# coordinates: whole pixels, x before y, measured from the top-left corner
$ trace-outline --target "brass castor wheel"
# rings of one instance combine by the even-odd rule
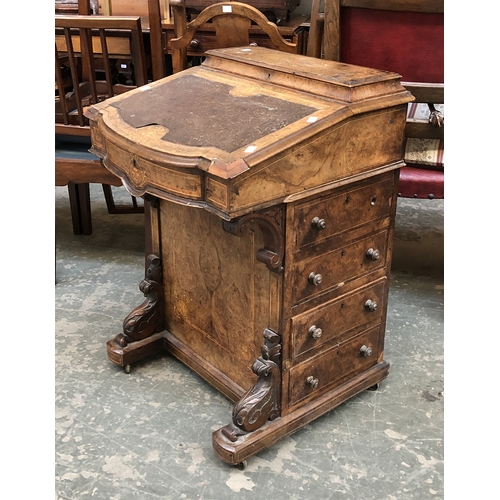
[[[248,461],[244,460],[243,461],[237,464],[236,467],[240,470],[244,470],[247,466],[247,462]]]
[[[131,366],[132,365],[128,364],[124,366],[124,369],[125,373],[130,374],[131,370]]]
[[[379,389],[380,385],[380,383],[376,383],[376,384],[368,388],[368,390],[373,391],[375,391]]]

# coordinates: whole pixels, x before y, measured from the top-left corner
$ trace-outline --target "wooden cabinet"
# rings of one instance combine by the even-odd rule
[[[296,204],[287,206],[290,215],[287,219],[287,229],[291,228],[292,241],[285,259],[289,272],[285,274],[284,290],[288,290],[289,304],[283,315],[285,322],[282,326],[290,343],[288,360],[289,376],[287,401],[282,405],[292,411],[373,367],[383,362],[384,331],[391,250],[393,212],[396,204],[395,192],[397,177],[392,171],[351,185],[331,190],[321,196],[314,196]]]
[[[389,374],[389,364],[384,358],[384,338],[397,190],[407,103],[412,99],[394,74],[255,47],[210,50],[205,63],[89,109],[93,147],[108,169],[119,176],[132,194],[146,196],[148,239],[146,275],[140,286],[146,300],[125,318],[123,331],[106,344],[110,361],[127,368],[137,360],[164,349],[185,363],[235,403],[231,422],[212,434],[214,450],[227,464],[239,463],[364,390],[373,387]]]
[[[283,19],[278,25],[278,29],[282,37],[289,42],[296,43],[298,47],[297,53],[305,54],[307,36],[304,36],[307,32],[306,24],[310,16],[297,14],[297,15],[292,14],[289,18]],[[188,48],[188,56],[204,56],[206,52],[217,48],[216,42],[215,29],[209,22],[204,27],[199,29],[196,33]],[[250,32],[250,43],[260,47],[275,48],[267,35],[262,32],[257,25],[251,27]],[[171,54],[171,39],[174,38],[174,29],[173,22],[169,21],[162,21],[162,27],[165,34],[166,52]],[[215,2],[207,2],[207,6],[211,3]]]
[[[300,0],[243,0],[243,3],[246,3],[258,9],[263,12],[272,12],[277,18],[282,20],[286,19],[300,3]],[[197,11],[200,11],[209,6],[221,0],[186,0],[186,7],[191,8]]]

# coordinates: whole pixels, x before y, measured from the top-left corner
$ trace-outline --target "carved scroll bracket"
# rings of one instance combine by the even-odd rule
[[[250,225],[257,224],[263,233],[264,239],[264,248],[258,250],[256,257],[259,261],[264,263],[271,271],[278,273],[282,273],[283,269],[284,250],[283,217],[283,210],[280,206],[267,211],[251,213],[231,221],[223,221],[223,229],[227,232],[236,236],[241,237],[248,233]]]
[[[151,253],[147,258],[147,267],[145,279],[141,281],[139,288],[146,298],[144,302],[133,310],[125,319],[123,323],[123,333],[116,336],[114,342],[120,346],[125,347],[130,343],[142,340],[156,333],[161,332],[164,328],[164,296],[162,284],[162,270],[160,258]]]
[[[258,377],[256,384],[234,405],[232,417],[232,423],[223,428],[222,432],[230,441],[235,442],[239,436],[256,430],[262,426],[269,420],[273,420],[280,415],[279,400],[279,391],[281,380],[281,372],[279,366],[279,359],[281,352],[280,336],[271,330],[266,328],[263,333],[265,341],[261,351],[261,356],[253,363],[252,370]]]

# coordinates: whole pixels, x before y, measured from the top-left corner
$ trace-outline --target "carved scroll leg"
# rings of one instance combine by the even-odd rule
[[[228,440],[232,443],[238,443],[246,434],[254,432],[263,426],[267,422],[280,416],[280,408],[279,404],[280,398],[281,375],[279,360],[281,347],[279,335],[269,329],[265,329],[264,334],[265,341],[262,350],[262,355],[253,363],[252,370],[258,377],[256,384],[250,389],[245,394],[235,405],[233,409],[232,422],[214,433],[218,435],[214,439]]]
[[[140,282],[139,288],[146,298],[144,302],[133,310],[125,319],[123,325],[123,333],[118,334],[115,338],[107,342],[108,359],[118,365],[125,367],[125,371],[129,373],[131,364],[163,349],[164,311],[164,296],[162,284],[162,271],[160,258],[151,253],[147,259],[146,278]]]
[[[212,435],[212,441],[214,450],[223,461],[229,464],[238,466],[245,463],[248,458],[271,446],[275,443],[307,425],[311,422],[340,405],[349,399],[377,384],[388,376],[390,367],[389,363],[383,361],[339,385],[335,386],[329,391],[306,404],[271,421],[266,422],[263,426],[252,432],[241,434],[233,443],[224,433],[228,426],[215,431]]]

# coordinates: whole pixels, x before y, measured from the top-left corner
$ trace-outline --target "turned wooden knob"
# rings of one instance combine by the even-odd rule
[[[197,50],[201,48],[201,44],[199,40],[195,39],[193,39],[189,44],[190,48],[194,50]]]
[[[318,217],[314,217],[312,221],[312,226],[316,229],[321,230],[325,228],[326,227],[326,223],[325,220]]]
[[[372,312],[376,310],[377,308],[377,302],[373,301],[370,299],[368,299],[365,303],[365,308],[370,311]]]
[[[436,127],[442,127],[444,124],[444,116],[441,112],[437,110],[433,110],[430,114],[429,119],[429,123]]]
[[[365,345],[363,345],[360,350],[360,354],[365,357],[368,357],[372,355],[372,348]]]
[[[370,260],[375,261],[379,259],[380,257],[380,253],[378,250],[371,248],[366,252],[366,255]]]
[[[313,325],[309,328],[308,332],[311,337],[315,339],[319,339],[322,335],[322,329],[317,327],[314,325]]]
[[[321,274],[317,274],[313,272],[312,271],[308,277],[308,279],[309,283],[316,286],[320,285],[322,282],[322,276]]]
[[[313,389],[317,388],[319,383],[318,379],[316,379],[312,376],[308,376],[306,379],[306,384],[308,385]]]

